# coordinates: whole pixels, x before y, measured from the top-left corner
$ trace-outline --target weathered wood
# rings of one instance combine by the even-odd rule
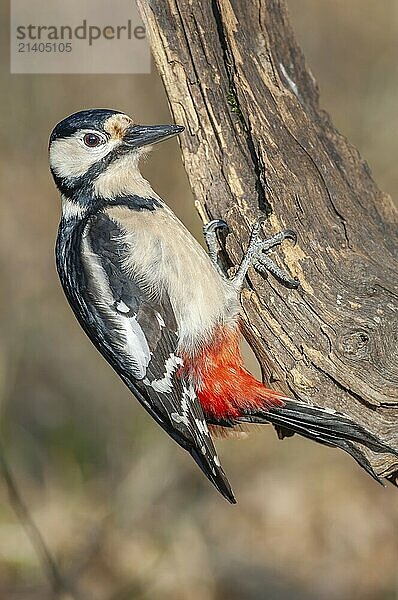
[[[227,239],[226,253],[234,265],[239,261],[254,219],[269,213],[267,232],[273,233],[288,226],[298,232],[298,244],[293,248],[287,241],[280,251],[281,265],[301,280],[301,291],[289,291],[270,277],[266,280],[252,270],[242,297],[246,336],[262,366],[264,378],[278,388],[301,399],[343,411],[394,447],[398,449],[398,342],[397,212],[390,198],[378,190],[357,150],[334,127],[328,115],[319,108],[316,83],[295,40],[283,0],[137,0],[151,41],[155,61],[164,82],[175,121],[187,127],[181,141],[184,164],[203,219],[224,218],[233,232]],[[395,480],[398,469],[396,457],[367,453],[377,473]]]

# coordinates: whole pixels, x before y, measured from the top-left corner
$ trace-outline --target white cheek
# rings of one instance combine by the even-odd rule
[[[51,145],[49,154],[50,164],[56,175],[62,178],[71,178],[83,176],[89,170],[91,166],[102,159],[121,142],[116,140],[112,140],[95,148],[89,148],[83,144],[81,140],[75,137],[61,139],[55,140]]]

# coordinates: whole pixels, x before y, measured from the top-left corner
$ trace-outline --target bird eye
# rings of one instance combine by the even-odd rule
[[[87,147],[93,148],[98,146],[102,143],[102,139],[99,135],[92,133],[88,133],[87,135],[86,133],[83,139],[84,143]]]

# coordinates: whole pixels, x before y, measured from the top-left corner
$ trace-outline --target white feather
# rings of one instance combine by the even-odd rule
[[[181,358],[171,353],[169,357],[165,363],[165,371],[164,375],[162,379],[157,379],[150,382],[148,379],[144,379],[144,383],[151,386],[155,391],[163,393],[169,393],[173,390],[172,377],[176,370],[180,366],[184,364]]]
[[[145,335],[141,327],[135,317],[120,317],[120,323],[122,326],[126,341],[126,345],[123,349],[133,360],[135,367],[135,371],[134,375],[137,379],[141,379],[145,377],[146,371],[151,358],[150,351]]]
[[[63,217],[67,220],[75,218],[79,218],[83,215],[84,211],[81,206],[77,203],[69,199],[62,195],[61,197],[62,207],[62,211]]]
[[[130,312],[130,308],[122,301],[120,301],[116,306],[117,310],[122,313],[128,313]]]
[[[49,158],[50,164],[56,175],[62,178],[74,178],[82,176],[97,162],[103,158],[114,148],[121,143],[119,139],[110,139],[98,146],[93,148],[88,147],[83,143],[84,136],[88,133],[98,134],[96,130],[85,129],[77,132],[69,137],[56,139],[51,144],[49,151]]]

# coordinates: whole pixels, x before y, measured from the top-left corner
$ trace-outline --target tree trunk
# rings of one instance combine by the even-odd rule
[[[245,334],[262,367],[264,379],[287,394],[315,404],[341,410],[398,450],[398,364],[396,348],[398,328],[397,213],[390,198],[378,190],[357,150],[334,127],[328,115],[319,108],[317,85],[293,36],[284,0],[137,0],[151,41],[154,58],[165,85],[174,119],[187,128],[181,139],[184,163],[202,220],[222,218],[228,222],[232,233],[227,238],[224,256],[230,263],[238,264],[254,221],[261,216],[270,216],[265,226],[268,235],[289,227],[299,234],[296,247],[285,241],[279,252],[281,266],[300,279],[301,287],[298,291],[288,290],[270,276],[266,279],[251,269],[242,298]],[[378,474],[397,482],[398,462],[394,456],[364,451]]]

